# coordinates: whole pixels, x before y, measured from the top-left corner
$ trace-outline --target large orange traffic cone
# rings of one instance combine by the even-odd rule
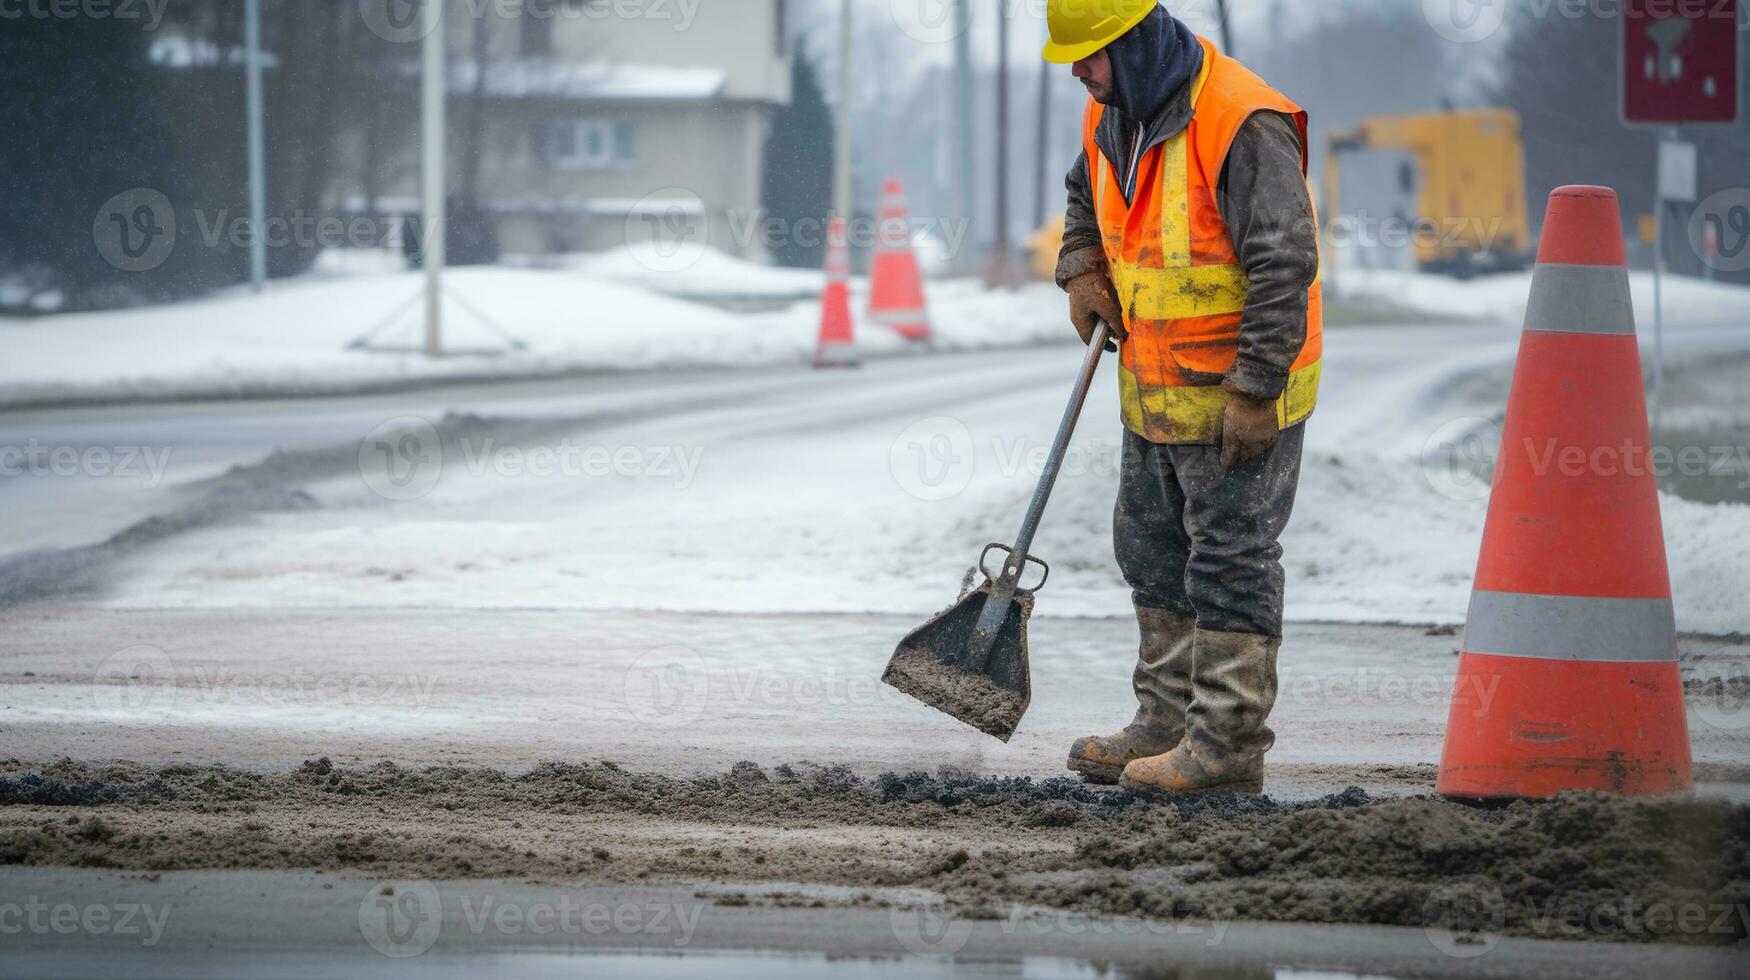
[[[1514,376],[1438,779],[1437,792],[1455,798],[1541,797],[1571,789],[1646,795],[1691,788],[1691,761],[1665,550],[1617,198],[1609,188],[1570,185],[1551,194]]]
[[[876,248],[872,263],[869,313],[871,322],[889,327],[908,340],[921,341],[929,339],[931,330],[919,267],[911,242],[909,221],[901,181],[891,178],[884,183]]]
[[[816,367],[848,367],[858,365],[860,359],[855,346],[849,296],[849,254],[845,222],[843,218],[833,218],[829,224],[825,263],[826,283],[822,297],[818,344],[814,362]]]

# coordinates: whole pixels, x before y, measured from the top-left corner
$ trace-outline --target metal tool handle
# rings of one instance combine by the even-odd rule
[[[980,671],[988,660],[997,636],[1017,592],[1022,572],[1029,559],[1030,546],[1064,461],[1070,441],[1105,347],[1112,338],[1112,331],[1106,323],[1100,322],[1086,354],[1082,367],[1014,546],[1010,549],[1001,574],[992,581],[990,591],[968,643],[968,666]]]
[[[1062,418],[1038,485],[1035,491],[1014,544],[1010,559],[1005,566],[1004,578],[1018,581],[1042,516],[1064,462],[1070,442],[1105,348],[1112,339],[1112,329],[1101,320],[1088,347],[1081,370]]]

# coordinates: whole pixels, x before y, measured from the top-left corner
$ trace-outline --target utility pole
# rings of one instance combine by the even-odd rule
[[[1032,225],[1038,229],[1045,224],[1048,180],[1049,128],[1051,124],[1050,99],[1050,72],[1053,66],[1040,59],[1037,98],[1037,136],[1035,152],[1036,176]]]
[[[1230,57],[1236,56],[1230,22],[1227,0],[1217,0],[1217,11],[1222,39],[1223,52]]]
[[[1009,163],[1009,83],[1008,60],[1008,16],[1004,4],[999,2],[995,6],[997,22],[998,51],[996,72],[997,100],[996,126],[995,223],[994,252],[986,285],[994,288],[1011,289],[1015,284],[1010,264],[1008,231]]]
[[[446,167],[445,106],[447,80],[445,76],[445,43],[442,14],[442,0],[424,0],[421,6],[424,34],[422,52],[422,209],[424,218],[422,256],[426,274],[425,293],[425,353],[431,357],[442,357],[442,276],[446,256],[445,171]]]
[[[245,10],[246,58],[246,122],[248,153],[250,218],[251,222],[250,253],[251,283],[256,294],[264,291],[266,278],[265,227],[265,153],[260,0],[246,0]]]
[[[835,130],[835,189],[834,206],[835,216],[850,222],[852,206],[851,141],[851,113],[853,0],[841,0],[838,78],[839,103],[837,107]]]
[[[956,157],[955,185],[957,214],[971,223],[974,211],[973,188],[973,83],[971,65],[971,23],[972,11],[969,0],[955,0],[957,7],[955,22],[959,29],[955,37],[955,89],[953,110],[956,133],[955,149]]]

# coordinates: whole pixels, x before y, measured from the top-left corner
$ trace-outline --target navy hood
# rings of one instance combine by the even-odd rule
[[[1118,109],[1130,124],[1144,123],[1156,116],[1201,67],[1203,50],[1194,33],[1163,7],[1157,5],[1143,20],[1107,47],[1113,74],[1113,108]]]

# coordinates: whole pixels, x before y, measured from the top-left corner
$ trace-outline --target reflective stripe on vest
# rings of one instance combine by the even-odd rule
[[[1214,443],[1228,395],[1220,386],[1235,360],[1249,285],[1216,204],[1215,187],[1228,148],[1246,118],[1258,110],[1280,111],[1295,118],[1305,141],[1304,112],[1204,40],[1204,67],[1193,84],[1194,116],[1187,129],[1149,150],[1137,161],[1134,199],[1126,204],[1117,170],[1100,152],[1095,138],[1103,108],[1091,101],[1084,122],[1084,144],[1090,163],[1090,185],[1110,270],[1130,335],[1121,348],[1119,380],[1122,417],[1126,428],[1156,443]],[[1322,372],[1322,288],[1316,283],[1309,292],[1307,338],[1276,408],[1283,428],[1304,420],[1315,407]]]

